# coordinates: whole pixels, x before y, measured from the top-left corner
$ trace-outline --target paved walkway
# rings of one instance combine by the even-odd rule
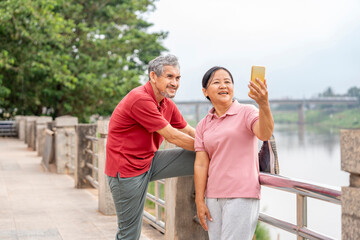
[[[79,240],[86,239],[93,240],[109,239],[113,240],[116,230],[116,216],[106,216],[97,211],[98,208],[97,191],[92,189],[74,189],[74,181],[72,176],[46,172],[40,165],[41,159],[36,152],[28,149],[24,142],[17,139],[7,138],[0,138],[0,240],[6,240],[11,239],[28,240],[32,239],[37,240],[49,239],[54,240]],[[163,239],[163,235],[151,227],[147,224],[143,224],[143,228],[141,240],[153,240]]]

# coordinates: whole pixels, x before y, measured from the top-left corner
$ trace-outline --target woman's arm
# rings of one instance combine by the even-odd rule
[[[263,82],[256,78],[256,80],[259,84],[259,86],[252,82],[250,82],[249,87],[252,93],[249,93],[249,97],[256,101],[258,103],[259,107],[259,119],[255,124],[253,127],[254,134],[261,140],[264,141],[269,140],[273,132],[274,127],[274,123],[270,108],[269,102],[268,99],[268,94],[266,80]]]
[[[205,203],[204,197],[207,181],[208,175],[209,161],[209,157],[207,153],[208,152],[196,152],[196,157],[194,167],[194,174],[195,190],[196,194],[195,197],[195,201],[197,209],[197,213],[201,225],[204,229],[206,232],[208,229],[208,227],[206,223],[206,216],[211,222],[212,220],[209,211]]]

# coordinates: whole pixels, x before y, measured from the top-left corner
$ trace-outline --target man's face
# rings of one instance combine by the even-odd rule
[[[155,86],[157,89],[159,94],[160,94],[164,97],[168,98],[172,98],[175,97],[177,89],[178,89],[180,81],[180,72],[178,68],[177,67],[169,66],[164,66],[164,70],[162,75],[157,77],[155,73],[154,75],[154,79],[153,79]]]

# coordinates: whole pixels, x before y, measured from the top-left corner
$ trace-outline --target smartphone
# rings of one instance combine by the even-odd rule
[[[255,78],[257,78],[261,81],[264,82],[265,76],[265,67],[261,66],[252,66],[251,73],[251,81],[258,85],[259,85],[255,80]],[[251,94],[251,91],[250,92]]]

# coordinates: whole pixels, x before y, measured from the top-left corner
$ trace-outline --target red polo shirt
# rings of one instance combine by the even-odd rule
[[[106,157],[105,174],[114,177],[119,173],[121,177],[132,177],[140,175],[149,169],[155,153],[159,148],[164,138],[155,131],[162,129],[170,123],[174,128],[181,129],[186,127],[187,123],[183,118],[176,106],[170,99],[164,98],[158,105],[150,81],[144,85],[136,88],[131,91],[122,99],[113,112],[110,121],[106,149]]]

